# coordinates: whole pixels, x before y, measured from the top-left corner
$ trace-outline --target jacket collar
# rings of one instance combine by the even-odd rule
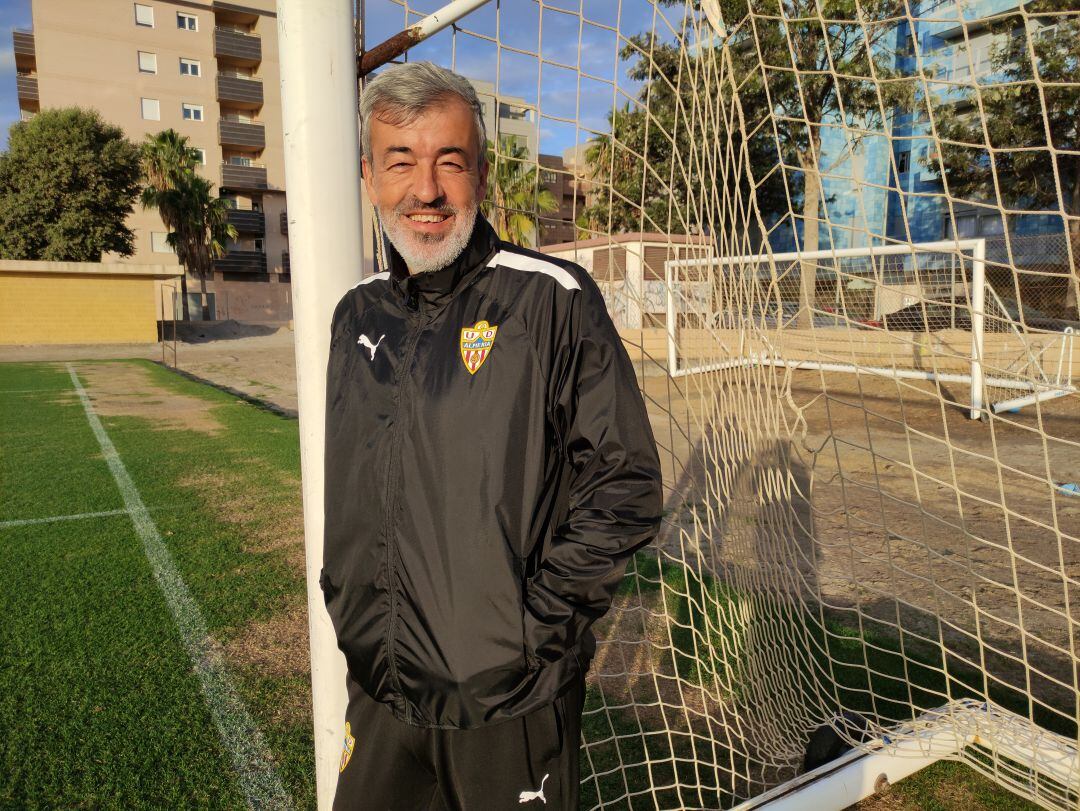
[[[392,286],[397,297],[404,305],[414,294],[424,310],[438,309],[448,302],[455,294],[473,279],[499,249],[499,239],[495,231],[482,214],[478,212],[471,236],[463,251],[451,265],[437,271],[411,275],[404,260],[384,234],[385,255],[389,258],[389,269]]]

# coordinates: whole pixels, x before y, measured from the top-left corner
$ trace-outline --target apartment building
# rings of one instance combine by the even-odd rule
[[[820,165],[830,169],[823,181],[829,220],[821,229],[822,247],[860,247],[888,240],[926,242],[956,237],[978,237],[1005,242],[1005,222],[997,210],[960,200],[948,201],[934,159],[936,148],[930,120],[924,110],[891,110],[887,122],[888,138],[865,138],[853,153],[850,148],[850,137],[836,121],[823,122]],[[881,51],[901,75],[925,74],[935,105],[958,104],[971,107],[960,87],[994,84],[992,57],[997,38],[987,20],[1018,9],[1017,0],[927,0],[912,6],[912,19],[899,22]],[[1014,258],[1019,266],[1016,248],[1022,246],[1022,253],[1068,255],[1060,216],[1047,213],[1012,218],[1009,232],[1022,240],[1014,249]],[[797,241],[790,227],[775,230],[770,239],[774,251],[796,250]],[[1031,33],[1038,36],[1037,23],[1030,23]]]
[[[243,320],[282,320],[292,317],[275,4],[274,0],[145,2],[125,0],[32,0],[32,30],[13,32],[20,109],[24,118],[44,108],[75,106],[94,108],[136,142],[169,127],[187,136],[202,158],[198,169],[232,205],[229,219],[239,233],[224,257],[216,261],[208,289],[213,295],[215,317]],[[137,205],[128,222],[135,232],[135,255],[107,258],[130,264],[171,264],[177,261],[165,242],[166,230],[156,212]]]
[[[534,158],[538,151],[538,131],[535,111],[522,98],[505,95],[497,95],[494,83],[483,80],[470,78],[470,82],[476,91],[482,107],[482,116],[488,139],[494,142],[498,137],[508,137],[513,139],[516,144],[527,148],[529,157]]]
[[[545,246],[575,241],[577,230],[575,224],[576,217],[581,215],[586,205],[585,192],[582,185],[561,156],[541,154],[538,157],[541,187],[551,192],[557,204],[557,208],[553,211],[538,217],[540,228],[538,246]]]

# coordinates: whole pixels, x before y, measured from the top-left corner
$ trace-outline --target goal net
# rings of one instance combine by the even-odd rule
[[[584,265],[600,285],[636,368],[662,459],[666,505],[660,537],[632,560],[612,610],[596,626],[599,650],[590,672],[583,724],[583,809],[752,808],[806,787],[802,772],[850,747],[834,764],[914,764],[901,775],[940,757],[960,760],[1002,785],[1047,808],[1073,808],[1079,802],[1077,637],[1080,608],[1080,401],[1075,382],[1080,199],[1080,14],[1063,2],[840,0],[495,0],[473,11],[401,57],[449,66],[473,80],[484,103],[492,164],[487,216],[506,237]],[[366,0],[357,8],[362,49],[370,49],[435,11],[438,3]],[[839,792],[806,807],[839,807],[858,798]]]

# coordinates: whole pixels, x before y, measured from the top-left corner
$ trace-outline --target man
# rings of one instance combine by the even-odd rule
[[[606,611],[631,554],[654,537],[661,508],[659,461],[633,370],[595,284],[579,266],[503,243],[478,211],[488,178],[481,105],[467,80],[429,63],[413,63],[385,70],[364,91],[361,107],[364,179],[385,235],[389,270],[368,277],[343,297],[334,313],[327,379],[325,545],[321,586],[348,668],[349,700],[335,809],[505,809],[531,803],[551,809],[577,808],[579,739],[585,675],[596,644],[588,627]]]

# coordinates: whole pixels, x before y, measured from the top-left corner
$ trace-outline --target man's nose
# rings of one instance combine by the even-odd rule
[[[429,204],[440,202],[444,195],[434,164],[430,166],[418,166],[419,171],[414,176],[413,193],[422,203]]]

